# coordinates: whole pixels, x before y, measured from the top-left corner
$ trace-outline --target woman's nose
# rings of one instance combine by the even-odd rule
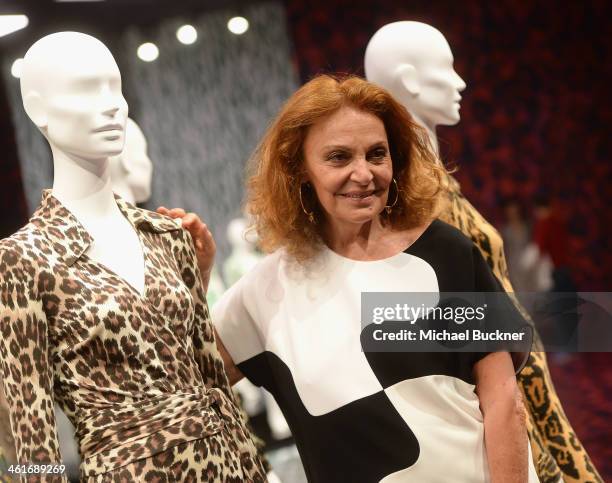
[[[350,179],[360,184],[368,184],[372,180],[374,176],[370,168],[370,165],[365,158],[360,158],[355,160],[353,164],[353,168]]]

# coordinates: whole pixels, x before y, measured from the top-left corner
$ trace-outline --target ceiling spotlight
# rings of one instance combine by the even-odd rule
[[[247,31],[249,27],[249,23],[247,19],[243,17],[233,17],[228,21],[227,28],[233,33],[237,35],[241,35]]]
[[[191,25],[183,25],[177,30],[176,35],[178,40],[182,43],[186,45],[193,44],[197,39],[198,34],[196,29]]]
[[[29,21],[27,15],[0,15],[0,37],[7,35],[24,28],[28,25]]]
[[[21,77],[22,69],[23,58],[17,58],[13,63],[11,67],[11,73],[14,77],[19,79]]]
[[[151,62],[157,59],[159,55],[159,50],[157,46],[153,43],[148,42],[140,45],[137,50],[137,54],[140,59],[146,62]]]

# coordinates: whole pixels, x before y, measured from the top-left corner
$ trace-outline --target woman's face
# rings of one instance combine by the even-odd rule
[[[334,113],[311,126],[308,131],[303,146],[305,162],[306,181],[310,182],[325,213],[328,221],[355,224],[363,224],[376,218],[386,205],[390,186],[393,177],[392,162],[384,123],[374,115],[350,106],[344,106]],[[310,211],[312,207],[305,206]]]

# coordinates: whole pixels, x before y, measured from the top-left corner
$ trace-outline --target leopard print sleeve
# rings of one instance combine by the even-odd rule
[[[207,302],[201,281],[201,276],[192,239],[188,231],[183,229],[175,232],[183,241],[177,245],[180,252],[176,253],[182,278],[191,293],[195,310],[195,318],[188,334],[193,342],[195,359],[200,369],[206,387],[216,387],[222,389],[230,398],[232,393],[220,353],[217,349],[213,327],[211,321]]]
[[[206,299],[201,282],[201,276],[191,235],[186,229],[178,231],[183,240],[181,251],[176,254],[180,267],[182,278],[191,292],[195,309],[196,317],[190,335],[193,342],[195,359],[199,367],[206,386],[220,388],[226,395],[235,407],[236,416],[244,429],[245,437],[251,441],[257,454],[258,463],[266,474],[272,469],[264,451],[265,443],[255,435],[249,422],[248,417],[237,400],[236,396],[230,386],[221,355],[216,344],[215,335]]]
[[[8,407],[1,380],[1,368],[0,371],[0,483],[10,483],[8,472],[9,465],[14,463],[16,459],[15,452],[15,446],[11,429]]]
[[[35,294],[35,283],[29,275],[35,271],[28,269],[27,262],[20,262],[21,254],[11,250],[4,250],[0,247],[0,375],[9,410],[10,420],[16,447],[17,463],[29,473],[42,464],[59,465],[61,461],[54,411],[53,384],[53,364],[49,357],[50,349],[47,326],[47,320],[42,301]],[[41,472],[21,476],[23,482],[67,482],[67,475]]]

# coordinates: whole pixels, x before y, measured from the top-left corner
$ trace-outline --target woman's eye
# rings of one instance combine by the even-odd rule
[[[347,159],[348,157],[349,156],[345,153],[339,152],[334,152],[329,154],[327,158],[327,159],[333,161],[343,161]]]
[[[376,160],[380,160],[386,157],[387,153],[387,150],[383,148],[379,148],[371,152],[369,157]]]

